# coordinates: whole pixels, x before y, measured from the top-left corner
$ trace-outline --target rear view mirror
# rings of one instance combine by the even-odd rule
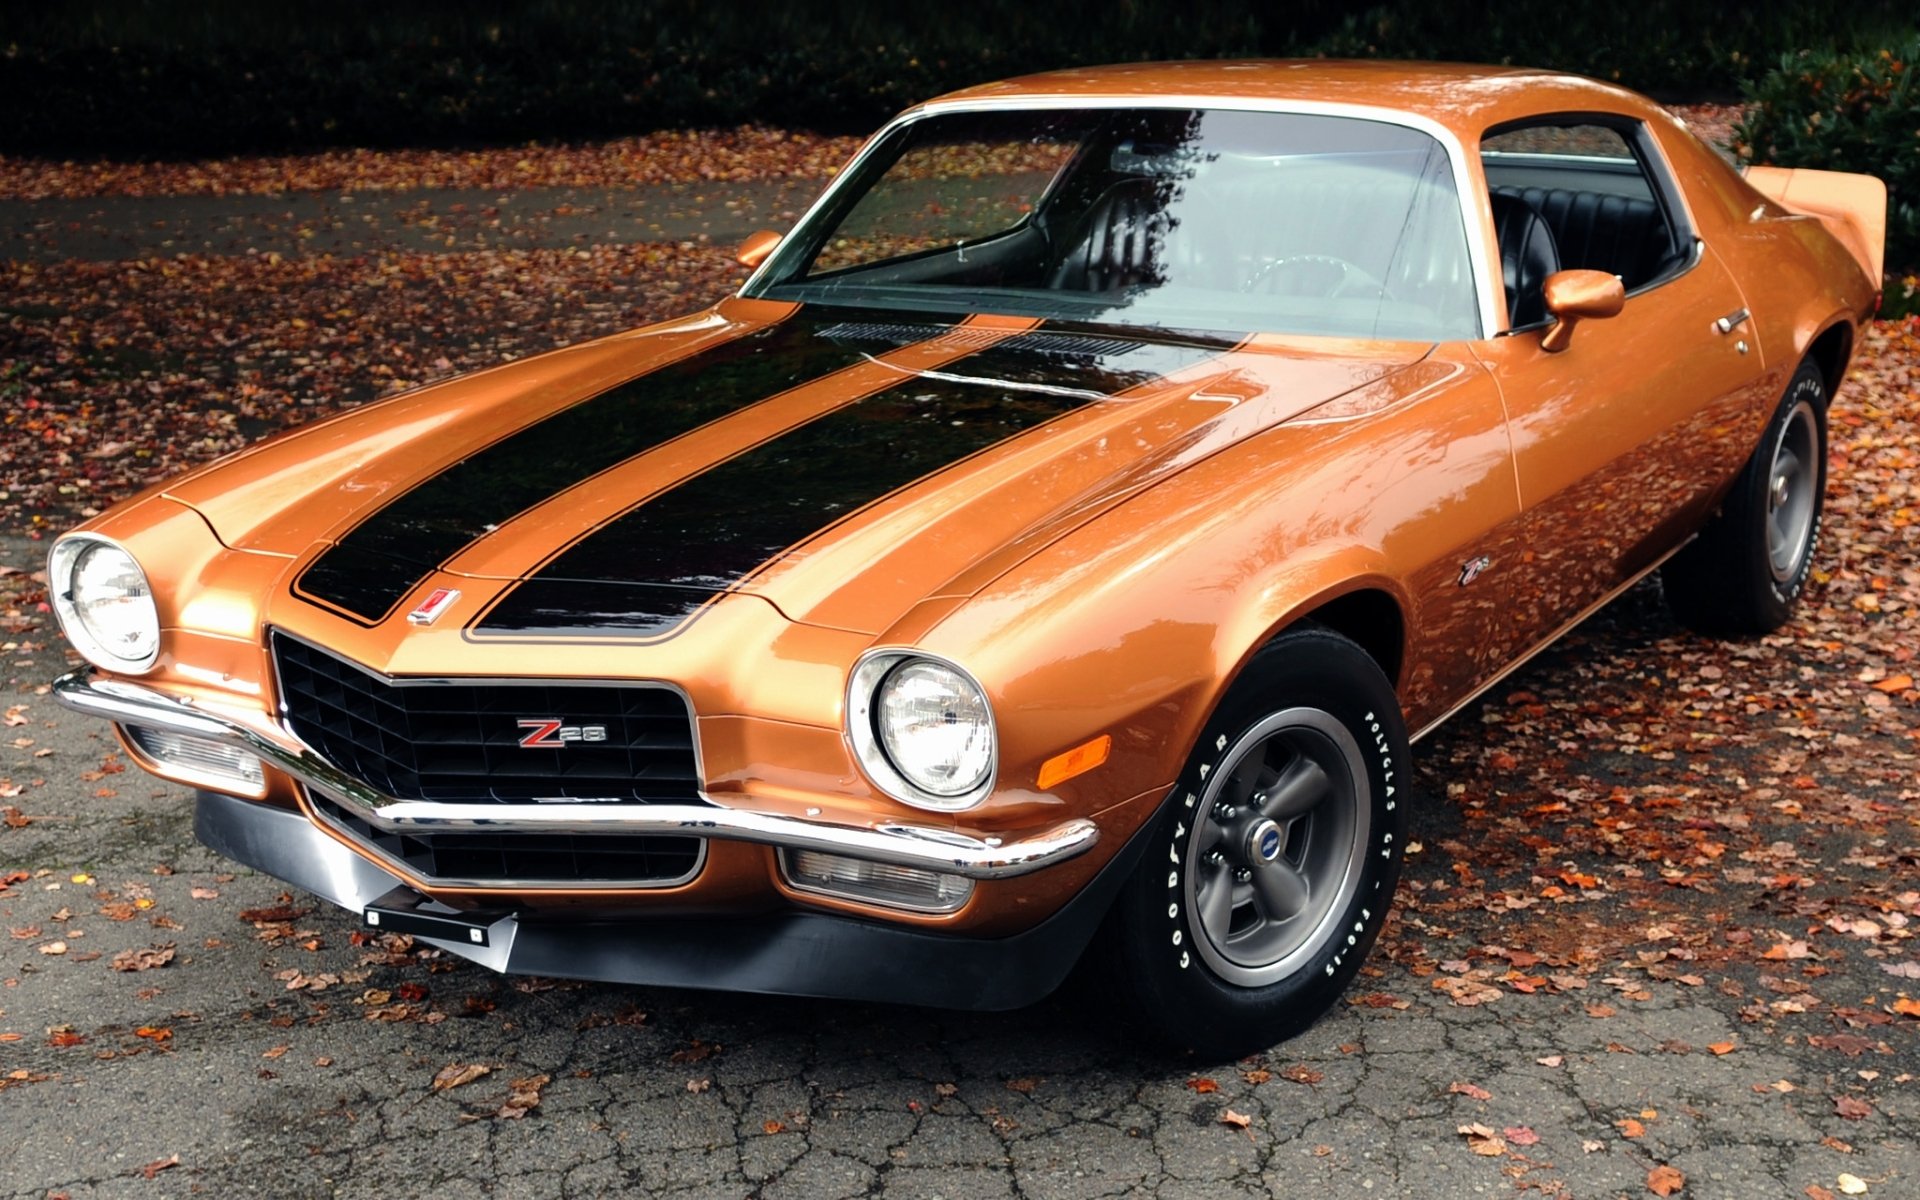
[[[782,234],[768,230],[760,230],[749,235],[740,245],[736,253],[736,259],[740,264],[750,268],[756,268],[768,258],[782,239]]]
[[[1570,344],[1573,330],[1578,321],[1585,319],[1603,319],[1615,316],[1622,310],[1625,297],[1623,284],[1619,277],[1602,271],[1571,268],[1554,273],[1543,282],[1544,307],[1556,321],[1543,335],[1541,348],[1550,353],[1563,352]]]

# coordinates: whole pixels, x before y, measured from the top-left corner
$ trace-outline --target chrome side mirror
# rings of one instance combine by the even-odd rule
[[[782,239],[782,234],[769,230],[760,230],[749,235],[740,245],[736,253],[736,261],[747,268],[757,268],[769,257]]]

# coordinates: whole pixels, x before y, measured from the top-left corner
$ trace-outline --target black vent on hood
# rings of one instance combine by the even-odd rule
[[[401,800],[478,803],[566,799],[650,803],[701,803],[691,715],[682,695],[667,687],[642,685],[581,685],[559,682],[491,682],[392,680],[277,631],[271,636],[283,715],[291,731],[331,764],[383,794]]]
[[[945,328],[901,323],[865,322],[847,322],[825,328],[820,336],[838,341],[879,342],[894,346],[902,346],[937,337],[956,344],[974,343],[982,347],[992,346],[1007,350],[1041,354],[1064,354],[1108,357],[1130,353],[1141,348],[1138,341],[1096,335],[1047,332],[1027,333],[1009,337],[1005,331],[984,327]]]

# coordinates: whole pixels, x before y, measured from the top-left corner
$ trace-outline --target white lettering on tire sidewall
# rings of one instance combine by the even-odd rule
[[[1768,578],[1768,586],[1775,600],[1783,606],[1791,606],[1797,601],[1811,576],[1813,560],[1818,550],[1824,517],[1823,496],[1817,496],[1812,525],[1808,535],[1808,546],[1800,569],[1793,578],[1784,583]],[[1804,400],[1811,403],[1816,412],[1824,412],[1826,397],[1824,384],[1816,378],[1799,378],[1791,388],[1777,413],[1775,422],[1769,424],[1767,441],[1762,446],[1771,445],[1778,432],[1775,427],[1781,420],[1788,419],[1798,404]],[[1758,553],[1765,554],[1766,536],[1764,522],[1759,532]],[[1820,494],[1825,492],[1825,470],[1822,462],[1818,472]],[[1764,516],[1766,510],[1763,502],[1760,510]]]
[[[1330,980],[1355,970],[1391,906],[1391,884],[1397,877],[1393,862],[1401,847],[1395,829],[1405,792],[1402,762],[1396,761],[1389,727],[1377,710],[1367,710],[1358,723],[1334,711],[1361,746],[1367,763],[1374,808],[1362,880],[1343,917],[1344,925],[1313,960],[1291,975],[1267,985],[1266,989],[1302,987],[1309,980]],[[1177,970],[1210,972],[1192,951],[1192,939],[1198,935],[1185,901],[1184,879],[1205,782],[1219,764],[1210,758],[1190,763],[1175,789],[1174,817],[1163,860],[1166,887],[1163,950]],[[1217,753],[1231,741],[1227,736],[1211,730],[1200,742]],[[1221,986],[1236,986],[1216,979]]]

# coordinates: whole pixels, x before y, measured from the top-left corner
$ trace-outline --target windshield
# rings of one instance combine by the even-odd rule
[[[981,311],[1128,326],[1231,332],[1274,332],[1437,340],[1480,336],[1460,204],[1446,151],[1434,138],[1413,128],[1349,117],[1225,110],[1107,108],[939,113],[896,128],[820,212],[784,240],[751,295],[775,299],[945,313]]]

